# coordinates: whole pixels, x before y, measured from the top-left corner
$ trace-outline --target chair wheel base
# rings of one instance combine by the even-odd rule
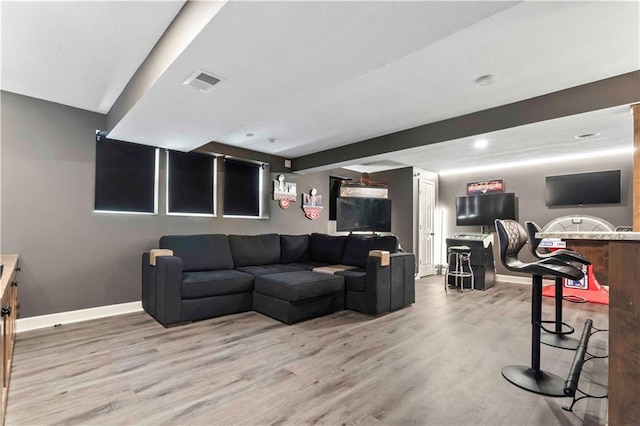
[[[537,371],[527,366],[515,365],[503,367],[502,372],[503,377],[511,383],[525,390],[541,395],[553,397],[565,397],[564,392],[564,384],[565,380],[554,374],[545,372],[541,370]]]
[[[576,350],[578,346],[579,342],[577,339],[571,338],[564,335],[550,334],[541,334],[541,343],[550,346],[562,349],[571,350]]]

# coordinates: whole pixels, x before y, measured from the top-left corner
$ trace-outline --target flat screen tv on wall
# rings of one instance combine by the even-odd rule
[[[341,232],[346,231],[354,231],[391,232],[391,199],[373,198],[347,197],[337,197],[336,222],[336,229]]]
[[[621,170],[605,171],[555,176],[546,176],[546,205],[550,207],[555,206],[583,205],[600,204],[615,204],[621,202]]]
[[[496,219],[516,219],[515,197],[515,193],[490,193],[456,197],[456,226],[485,226],[492,225]]]

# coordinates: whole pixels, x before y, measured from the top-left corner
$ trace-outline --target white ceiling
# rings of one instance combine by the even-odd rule
[[[629,106],[620,106],[503,130],[405,150],[391,155],[386,154],[361,159],[358,165],[347,165],[347,168],[361,172],[373,172],[403,167],[409,165],[440,173],[472,172],[481,168],[516,165],[524,162],[539,160],[550,161],[554,158],[578,158],[590,153],[604,155],[620,153],[631,156],[633,145],[633,129],[631,112]],[[488,143],[485,148],[476,148],[475,143],[482,139]],[[596,135],[585,139],[575,137],[587,134]]]
[[[292,158],[594,81],[640,69],[639,2],[506,2],[466,1],[432,2],[232,2],[228,2],[112,130],[110,137],[187,151],[214,141]],[[94,2],[10,3],[2,1],[2,89],[95,111],[106,112],[177,12],[183,2]],[[349,163],[378,163],[378,169],[411,164],[430,170],[444,170],[482,162],[504,162],[519,158],[548,155],[549,149],[572,152],[592,149],[572,136],[579,133],[600,132],[593,149],[631,143],[629,109],[622,107],[485,134],[490,146],[461,163],[460,151],[467,153],[472,137]],[[204,69],[224,78],[209,94],[199,93],[181,84],[197,69]],[[494,73],[497,83],[486,87],[475,84],[475,78]]]
[[[132,76],[186,1],[133,1],[129,2],[99,1],[84,2],[52,1],[4,1],[0,3],[2,41],[1,46],[2,71],[1,76],[1,89],[7,91],[101,113],[107,113]]]

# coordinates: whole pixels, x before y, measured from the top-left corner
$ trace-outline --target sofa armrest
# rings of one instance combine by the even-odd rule
[[[142,256],[141,268],[142,276],[141,298],[143,310],[155,318],[155,268],[150,265],[150,252],[145,252]]]
[[[407,306],[415,302],[415,287],[416,265],[415,253],[399,252],[391,255],[392,274],[392,280],[397,283],[403,285],[403,293],[402,306]]]
[[[366,275],[366,313],[377,314],[394,310],[415,303],[415,257],[413,253],[390,253],[388,266],[382,265],[385,256],[369,256],[367,260]]]
[[[181,258],[173,256],[162,256],[156,258],[155,275],[155,319],[165,326],[181,322],[181,296],[182,274],[182,262]]]
[[[173,256],[173,251],[168,249],[152,249],[149,254],[149,264],[152,266],[156,266],[157,258],[163,256]]]
[[[390,252],[385,250],[371,250],[368,254],[368,256],[379,257],[380,259],[380,265],[383,266],[389,266],[390,262]]]

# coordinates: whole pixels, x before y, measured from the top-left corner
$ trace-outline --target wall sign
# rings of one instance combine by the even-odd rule
[[[302,207],[306,217],[311,220],[314,220],[320,217],[320,214],[323,208],[322,205],[322,195],[317,195],[317,191],[314,187],[310,192],[310,194],[303,194],[303,203]]]
[[[500,180],[496,180],[481,182],[473,182],[467,184],[467,195],[481,194],[495,192],[505,192],[504,183],[501,178]]]
[[[376,187],[350,186],[344,186],[344,185],[340,187],[340,197],[354,197],[377,198],[388,198],[388,188]]]
[[[340,187],[340,197],[354,197],[377,198],[388,198],[388,189],[386,183],[376,182],[372,182],[368,173],[362,173],[359,182],[349,181],[343,181]]]
[[[273,199],[279,201],[279,205],[282,209],[286,209],[290,206],[291,202],[295,202],[297,198],[296,183],[289,182],[285,182],[285,179],[284,175],[279,175],[277,180],[273,180]]]

